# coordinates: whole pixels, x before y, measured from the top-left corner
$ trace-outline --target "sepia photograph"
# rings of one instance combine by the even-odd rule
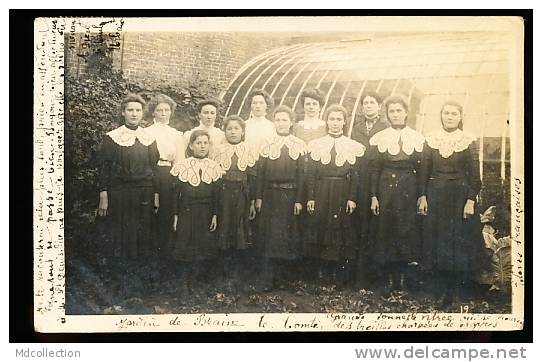
[[[524,298],[523,25],[520,17],[374,17],[126,18],[39,18],[35,20],[34,77],[34,288],[35,327],[39,331],[95,332],[136,331],[269,331],[522,330]]]

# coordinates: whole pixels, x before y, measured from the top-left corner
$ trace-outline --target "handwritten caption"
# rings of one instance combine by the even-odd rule
[[[124,24],[123,19],[107,19],[99,22],[91,21],[91,25],[86,25],[83,20],[44,18],[40,18],[35,21],[34,54],[34,167],[33,171],[34,181],[33,193],[34,197],[34,301],[36,315],[64,315],[65,297],[64,211],[64,88],[65,62],[65,43],[69,47],[76,46],[77,38],[81,38],[79,56],[86,57],[92,54],[87,50],[94,46],[102,44],[111,49],[120,47],[121,32]],[[65,323],[65,318],[56,318],[61,323]]]
[[[523,324],[522,319],[509,315],[470,314],[468,313],[456,314],[438,313],[407,313],[397,314],[388,313],[357,314],[339,313],[315,314],[197,314],[166,316],[155,315],[151,316],[124,316],[114,317],[114,325],[118,330],[193,331],[313,331],[383,331],[406,330],[478,330],[515,329],[522,328]]]

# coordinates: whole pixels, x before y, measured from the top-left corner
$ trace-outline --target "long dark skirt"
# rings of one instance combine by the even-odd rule
[[[233,181],[223,180],[220,191],[219,198],[219,211],[220,219],[218,225],[218,237],[221,250],[238,249],[242,250],[247,248],[248,244],[249,222],[249,211],[250,203],[248,197],[248,186],[246,181]]]
[[[480,259],[483,254],[481,235],[481,227],[476,210],[473,216],[464,220],[463,215],[465,203],[467,199],[468,187],[464,179],[449,180],[441,177],[430,177],[427,190],[428,213],[423,219],[423,268],[429,270],[459,272],[466,272],[475,270],[480,264]]]
[[[371,262],[372,256],[369,242],[371,233],[370,224],[372,217],[372,213],[370,209],[371,204],[370,187],[370,174],[368,171],[367,161],[364,161],[360,169],[358,200],[355,212],[353,217],[356,222],[355,228],[356,238],[359,242],[359,246],[356,263],[356,278],[360,285],[366,286],[375,275],[378,267],[375,263]]]
[[[264,257],[291,260],[296,259],[300,256],[301,248],[301,241],[299,227],[299,216],[294,216],[294,209],[296,193],[295,187],[285,188],[267,186],[264,191],[261,211],[258,220],[258,235],[256,248],[258,255]]]
[[[369,235],[369,224],[371,212],[370,208],[371,204],[370,187],[370,175],[366,161],[361,161],[362,163],[360,167],[363,172],[360,172],[359,185],[358,200],[356,208],[356,213],[359,217],[359,227],[358,225],[359,238],[361,242],[360,247],[364,252],[368,245]]]
[[[346,215],[346,206],[349,184],[349,180],[340,178],[325,178],[318,180],[315,199],[315,212],[308,216],[308,225],[306,226],[303,251],[305,256],[332,261],[341,261],[345,259],[353,259],[356,257],[357,249],[355,234],[352,222],[353,215]]]
[[[371,242],[375,261],[379,264],[384,264],[420,261],[421,246],[417,216],[417,198],[416,175],[413,170],[384,168],[381,173],[379,181],[379,194],[378,198],[380,211],[378,216],[372,218]]]
[[[154,196],[153,188],[150,186],[138,186],[122,185],[108,190],[108,220],[107,225],[109,233],[109,244],[104,249],[104,254],[109,256],[124,257],[129,258],[146,257],[152,255],[151,225],[151,219],[153,214]]]
[[[175,243],[173,249],[173,258],[177,260],[188,262],[206,260],[216,258],[219,253],[219,246],[216,232],[210,232],[210,227],[212,219],[212,211],[211,198],[194,198],[184,197],[180,202],[182,203],[179,212]]]
[[[154,245],[155,250],[158,256],[162,258],[170,258],[173,245],[173,238],[174,236],[172,227],[173,223],[173,195],[175,178],[170,174],[171,166],[158,166],[156,175],[157,181],[157,190],[159,194],[160,205],[157,213],[153,218],[152,227],[153,231]]]

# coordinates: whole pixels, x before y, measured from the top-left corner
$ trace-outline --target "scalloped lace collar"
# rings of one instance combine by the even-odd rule
[[[288,148],[288,152],[291,159],[296,160],[302,155],[306,155],[307,151],[306,145],[304,141],[292,135],[282,136],[275,134],[272,140],[263,140],[264,143],[260,150],[260,155],[263,157],[268,158],[272,160],[278,159],[280,156],[282,147],[285,146]]]
[[[232,165],[232,158],[234,154],[237,156],[237,166],[240,171],[245,171],[247,167],[253,167],[258,159],[259,158],[259,154],[255,148],[243,141],[237,144],[224,143],[218,146],[214,153],[213,159],[226,171],[230,169]]]
[[[314,161],[318,161],[325,165],[329,164],[331,160],[331,150],[335,147],[336,156],[335,159],[335,166],[342,167],[347,161],[350,165],[354,165],[357,157],[362,157],[365,152],[365,146],[343,135],[339,137],[333,137],[329,135],[313,140],[309,143],[308,147],[311,157]]]
[[[124,125],[107,133],[108,136],[117,144],[124,147],[129,147],[134,145],[136,139],[145,146],[149,146],[155,141],[155,137],[144,129],[145,128],[139,127],[135,130],[131,130]]]
[[[182,182],[186,182],[195,187],[199,186],[201,182],[208,184],[210,184],[220,179],[224,172],[221,166],[216,162],[208,158],[199,159],[194,157],[190,157],[180,161],[180,162],[174,165],[170,172],[174,176],[175,176]]]
[[[424,136],[420,133],[408,127],[405,127],[401,129],[395,129],[390,127],[375,134],[369,141],[370,145],[378,147],[378,151],[382,153],[387,152],[391,155],[397,155],[402,150],[405,154],[410,155],[416,150],[418,153],[422,151],[425,140]]]
[[[471,143],[475,141],[476,138],[458,129],[452,132],[447,132],[443,129],[441,129],[432,133],[427,136],[427,143],[429,147],[439,150],[440,155],[444,158],[448,158],[455,152],[461,152],[467,149]]]

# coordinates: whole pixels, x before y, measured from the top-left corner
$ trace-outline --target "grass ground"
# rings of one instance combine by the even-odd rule
[[[461,302],[442,308],[434,296],[418,286],[411,287],[405,292],[395,292],[390,295],[383,295],[378,285],[373,285],[363,289],[346,288],[339,291],[335,285],[323,285],[313,282],[307,282],[294,278],[289,282],[268,292],[259,291],[256,287],[258,275],[254,273],[248,273],[238,280],[243,282],[236,285],[227,277],[216,275],[206,282],[201,282],[187,290],[181,281],[167,275],[160,277],[151,271],[144,273],[148,278],[143,283],[137,278],[131,275],[126,276],[125,282],[132,286],[132,292],[123,296],[118,293],[119,281],[111,271],[97,263],[90,262],[79,256],[70,259],[67,265],[66,314],[174,314],[199,313],[354,313],[460,312],[461,306],[468,306],[469,313],[509,313],[511,308],[509,298],[496,292],[486,292],[482,287],[478,292],[462,296]]]

